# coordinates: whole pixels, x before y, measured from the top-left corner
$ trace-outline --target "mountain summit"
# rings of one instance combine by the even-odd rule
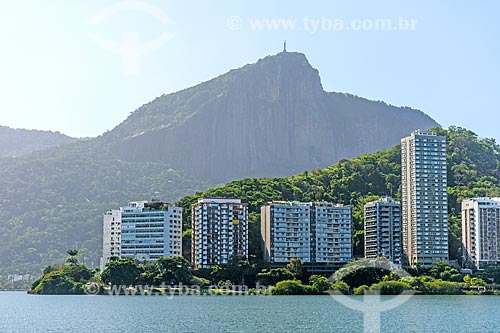
[[[257,62],[229,72],[216,78],[179,92],[162,96],[136,110],[129,118],[102,139],[112,142],[112,150],[128,161],[159,161],[167,163],[174,169],[184,170],[194,175],[216,182],[251,176],[288,176],[300,171],[325,167],[343,159],[391,147],[414,129],[426,129],[438,126],[435,121],[420,111],[407,108],[400,108],[346,94],[325,92],[322,87],[319,72],[311,66],[304,54],[292,52],[282,52],[262,59]]]

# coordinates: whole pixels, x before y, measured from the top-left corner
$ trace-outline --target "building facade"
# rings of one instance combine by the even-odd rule
[[[100,268],[101,272],[105,269],[105,265],[109,262],[111,258],[116,257],[120,257],[121,253],[121,209],[113,209],[108,211],[104,214],[103,221],[103,238],[102,249],[103,253],[100,262]]]
[[[312,262],[311,248],[313,243],[311,235],[311,204],[299,202],[273,202],[261,207],[261,235],[263,242],[264,260],[274,263],[289,263],[292,258],[297,258],[304,262]]]
[[[130,258],[136,259],[140,261],[152,262],[161,257],[173,257],[182,255],[182,208],[173,206],[164,202],[154,201],[139,201],[135,202],[130,202],[128,206],[120,208],[119,210],[110,210],[104,215],[103,224],[103,256],[101,260],[101,269],[104,269],[105,265],[109,261],[111,257]]]
[[[261,230],[262,244],[265,260],[274,264],[282,264],[289,263],[293,258],[297,258],[306,263],[332,264],[341,263],[346,263],[352,260],[352,220],[351,207],[325,202],[271,202],[261,208]]]
[[[447,180],[446,137],[419,131],[415,131],[408,137],[401,139],[402,159],[402,220],[403,242],[403,255],[406,264],[412,267],[419,265],[428,267],[434,262],[449,260],[448,247],[448,227]]]
[[[385,257],[393,263],[397,265],[401,265],[402,251],[401,207],[400,202],[396,201],[389,197],[384,197],[379,200],[367,203],[364,207],[364,238],[365,258],[370,259],[375,259],[378,257]]]
[[[500,262],[500,198],[473,198],[462,201],[462,241],[463,257],[464,263],[472,264],[477,269],[482,269],[491,266],[497,266]]]
[[[194,268],[209,268],[215,265],[226,264],[233,258],[240,256],[248,257],[248,207],[246,203],[242,203],[239,199],[206,199],[199,199],[197,203],[192,206],[192,263]]]

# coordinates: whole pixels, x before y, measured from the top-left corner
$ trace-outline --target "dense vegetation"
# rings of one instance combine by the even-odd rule
[[[330,201],[352,206],[354,231],[353,236],[355,257],[363,257],[363,208],[365,203],[384,195],[391,195],[400,200],[400,162],[401,158],[400,145],[390,149],[348,160],[343,160],[328,168],[302,173],[290,178],[243,179],[184,198],[179,202],[184,209],[185,237],[189,237],[191,206],[199,197],[233,197],[240,198],[249,204],[249,222],[250,226],[249,245],[251,257],[260,258],[260,206],[271,200]],[[452,127],[448,130],[436,129],[439,134],[447,136],[448,142],[447,154],[448,164],[449,226],[449,239],[450,259],[459,259],[461,254],[461,201],[467,197],[490,196],[500,196],[500,146],[492,139],[480,139],[475,133],[462,128]],[[188,247],[191,241],[185,240],[185,256],[189,255]]]
[[[85,142],[77,142],[66,146],[35,153],[27,157],[19,157],[13,162],[9,159],[0,159],[0,285],[13,287],[7,281],[10,274],[31,274],[38,277],[43,267],[55,262],[64,263],[67,248],[76,248],[80,250],[79,259],[92,267],[96,267],[99,263],[102,240],[102,214],[109,209],[126,205],[128,201],[158,198],[173,201],[178,198],[207,186],[200,181],[181,172],[173,170],[160,163],[136,163],[121,161],[104,147],[96,146],[91,147]],[[20,288],[27,286],[20,281],[13,286]]]
[[[245,257],[237,257],[227,264],[206,269],[193,270],[189,262],[184,257],[161,258],[151,263],[141,263],[132,259],[114,259],[107,264],[105,270],[99,274],[96,270],[91,271],[76,258],[78,251],[68,250],[69,257],[64,266],[52,265],[45,267],[43,276],[33,283],[31,292],[35,294],[47,294],[120,293],[130,294],[130,290],[141,291],[148,290],[154,292],[180,290],[197,288],[201,292],[217,290],[242,291],[250,294],[279,295],[320,295],[336,293],[362,295],[366,293],[379,293],[383,295],[396,295],[406,291],[412,291],[419,294],[442,295],[483,294],[499,294],[494,285],[487,285],[484,279],[478,276],[462,276],[457,269],[443,262],[434,264],[431,268],[420,271],[413,271],[414,277],[403,271],[392,270],[388,261],[384,258],[380,258],[375,262],[364,259],[350,263],[338,271],[330,278],[320,275],[311,275],[302,269],[303,263],[295,258],[284,268],[269,269],[264,262],[251,264]],[[494,277],[490,282],[497,282]]]
[[[85,284],[91,281],[97,281],[94,277],[96,270],[91,270],[77,260],[78,250],[68,250],[69,257],[66,261],[66,264],[61,266],[57,264],[53,264],[46,267],[43,272],[43,275],[32,284],[32,292],[36,294],[83,294]]]
[[[26,155],[33,152],[70,143],[76,141],[77,139],[69,137],[58,132],[42,131],[35,130],[15,129],[3,126],[0,126],[0,157],[16,157]]]

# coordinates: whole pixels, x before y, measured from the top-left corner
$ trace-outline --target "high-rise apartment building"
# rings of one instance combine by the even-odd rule
[[[448,249],[448,231],[447,178],[446,143],[446,137],[419,131],[415,131],[408,137],[401,139],[402,159],[402,208],[403,254],[407,264],[412,267],[419,265],[431,266],[433,262],[445,261],[449,260]]]
[[[164,202],[154,201],[138,201],[136,202],[130,202],[128,206],[120,208],[119,210],[111,210],[105,213],[103,221],[103,256],[101,260],[101,269],[104,269],[105,265],[109,261],[111,257],[132,258],[142,261],[152,262],[161,257],[173,257],[182,255],[182,208],[173,206]]]
[[[110,259],[114,257],[118,258],[121,254],[121,209],[113,209],[108,211],[104,214],[103,221],[103,238],[102,249],[103,253],[100,261],[100,265],[101,273],[105,268],[105,264],[110,261]]]
[[[370,259],[374,259],[378,257],[385,257],[393,263],[397,265],[401,265],[402,246],[401,211],[401,206],[400,202],[396,201],[389,197],[384,197],[379,200],[367,203],[364,207],[364,238],[365,258]]]
[[[473,198],[462,201],[462,243],[464,263],[471,263],[475,268],[480,269],[498,265],[500,261],[500,198]]]
[[[290,262],[294,257],[305,263],[320,263],[324,264],[345,263],[352,260],[352,220],[351,207],[325,202],[271,202],[261,208],[261,234],[265,260],[277,264]]]
[[[218,265],[227,263],[233,258],[240,256],[248,257],[248,207],[246,203],[242,203],[240,199],[199,199],[197,203],[192,206],[192,263],[195,268],[208,268],[214,265]]]

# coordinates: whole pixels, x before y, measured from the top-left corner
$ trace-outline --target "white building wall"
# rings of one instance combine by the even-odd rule
[[[320,263],[333,263],[350,262],[352,259],[352,220],[351,207],[346,207],[339,205],[328,203],[313,203],[313,208],[314,216],[312,220],[314,231],[316,245],[313,254],[313,262]]]
[[[326,202],[273,202],[261,208],[261,229],[265,259],[272,263],[289,263],[293,258],[297,258],[306,263],[322,263],[327,264],[348,262],[352,260],[352,215],[350,207]]]
[[[120,257],[121,253],[121,211],[118,209],[113,209],[106,212],[103,217],[103,253],[100,262],[100,267],[101,273],[105,268],[105,266],[109,261],[111,257]]]
[[[416,131],[408,137],[402,139],[402,214],[403,236],[403,251],[408,264],[413,267],[420,264],[429,267],[434,262],[449,260],[448,247],[448,225],[447,182],[446,137],[437,135],[433,133],[427,133]]]
[[[271,205],[271,217],[272,221],[270,225],[272,238],[271,252],[270,261],[278,263],[288,263],[293,258],[298,258],[304,262],[311,262],[311,229],[310,225],[311,215],[311,203],[289,202],[291,203],[275,203]]]
[[[479,269],[500,264],[500,198],[473,198],[462,201],[462,239],[463,257],[466,262],[470,262],[474,264],[475,268]]]
[[[372,259],[379,257],[384,257],[388,259],[396,265],[401,265],[402,250],[401,227],[401,204],[391,198],[385,197],[380,200],[367,203],[364,208],[365,242],[365,258]]]
[[[152,262],[161,257],[173,257],[182,255],[182,208],[169,205],[166,210],[153,210],[148,207],[149,201],[138,201],[136,202],[131,202],[128,206],[113,210],[108,211],[104,216],[103,221],[103,256],[101,259],[101,270],[105,269],[105,265],[111,257],[132,258],[142,261]]]

